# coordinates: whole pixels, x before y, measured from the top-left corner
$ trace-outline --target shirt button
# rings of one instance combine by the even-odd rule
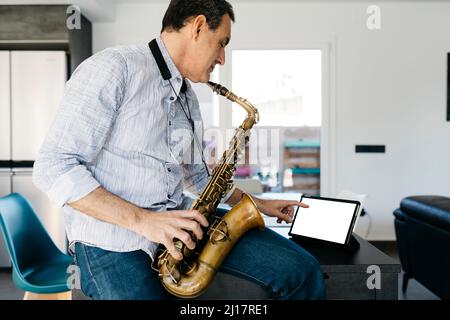
[[[170,120],[168,124],[169,124],[169,125],[170,127],[172,123],[171,122]]]
[[[180,82],[182,80],[178,77],[177,76],[177,81]]]
[[[174,99],[174,97],[170,97],[170,100],[173,101]]]

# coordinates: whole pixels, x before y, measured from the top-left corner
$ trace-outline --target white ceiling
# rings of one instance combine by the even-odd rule
[[[170,0],[69,0],[0,0],[0,5],[32,5],[55,4],[74,4],[79,6],[83,14],[92,22],[103,22],[114,21],[115,17],[115,8],[117,3],[163,3],[168,3]],[[326,2],[334,3],[339,2],[368,2],[372,3],[379,2],[432,2],[429,0],[386,0],[382,1],[376,0],[238,0],[240,2],[254,3],[263,2]],[[434,0],[434,2],[449,2],[450,0]],[[237,1],[237,0],[229,0],[232,4]]]
[[[115,17],[115,10],[116,2],[121,2],[117,0],[48,0],[0,0],[0,5],[55,5],[60,4],[69,5],[71,4],[79,6],[82,13],[84,15],[91,21],[95,22],[106,21],[114,21]],[[131,0],[130,2],[135,2]],[[158,1],[160,0],[153,0]]]

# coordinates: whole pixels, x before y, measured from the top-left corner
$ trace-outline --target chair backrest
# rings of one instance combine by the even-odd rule
[[[51,261],[53,257],[60,255],[61,253],[52,240],[28,201],[21,195],[17,193],[13,193],[0,198],[0,224],[11,259],[14,268],[18,268],[14,271],[22,273],[28,269]]]

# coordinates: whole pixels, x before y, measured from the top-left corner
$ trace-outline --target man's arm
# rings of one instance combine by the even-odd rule
[[[241,199],[244,192],[241,190],[237,188],[235,188],[233,192],[228,198],[225,202],[227,204],[231,206],[235,206]],[[253,196],[252,195],[252,199],[254,200],[257,198]]]
[[[195,244],[186,230],[193,232],[198,239],[202,239],[202,231],[199,225],[208,226],[206,218],[197,211],[191,210],[175,210],[164,212],[153,212],[139,207],[109,192],[101,187],[99,187],[86,196],[79,200],[67,204],[75,209],[95,218],[102,221],[114,224],[132,231],[145,237],[151,241],[163,244],[175,259],[183,259],[181,253],[177,251],[173,242],[173,238],[175,237],[183,241],[189,249],[194,249]]]
[[[114,224],[132,231],[137,231],[137,226],[141,221],[145,210],[109,192],[102,187],[98,187],[86,196],[79,200],[68,203],[69,206],[90,216],[102,221]]]
[[[284,221],[287,223],[293,222],[292,221],[294,213],[294,206],[300,206],[306,208],[309,206],[298,201],[284,200],[275,200],[261,199],[247,193],[247,194],[251,196],[260,211],[265,214],[272,217],[278,217],[277,222],[280,223]],[[242,197],[243,191],[237,188],[235,188],[234,192],[229,197],[225,203],[231,206],[236,205],[240,201]]]

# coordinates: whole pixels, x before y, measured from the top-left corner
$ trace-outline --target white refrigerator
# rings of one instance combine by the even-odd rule
[[[63,94],[64,86],[68,76],[66,51],[10,51],[2,50],[0,54],[0,197],[13,192],[20,193],[28,199],[52,239],[61,251],[66,252],[67,244],[64,228],[62,210],[50,202],[46,195],[37,189],[32,182],[32,166],[35,159],[50,126],[54,119],[59,104]],[[3,237],[0,237],[0,268],[10,266],[9,256],[6,250]]]

